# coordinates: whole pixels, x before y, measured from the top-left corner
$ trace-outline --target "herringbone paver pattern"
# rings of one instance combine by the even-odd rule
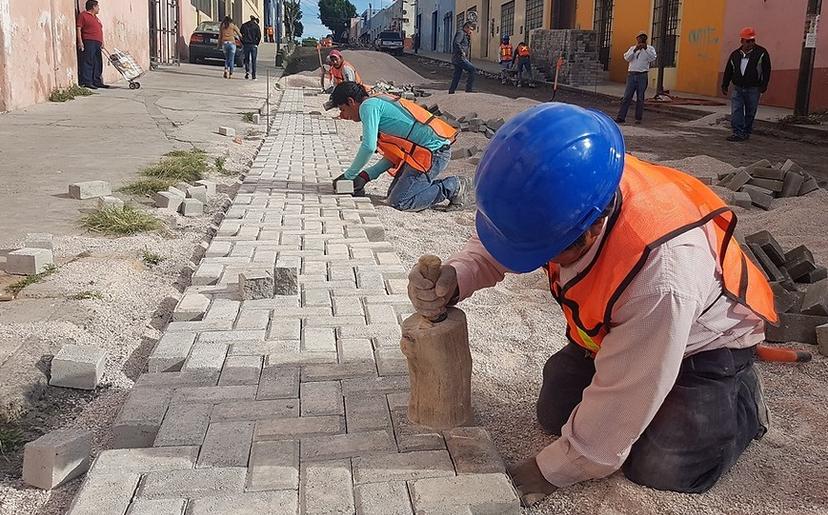
[[[301,89],[285,91],[272,130],[214,236],[170,324],[149,359],[148,371],[139,379],[113,426],[113,450],[104,451],[95,461],[71,509],[72,514],[290,513],[429,514],[511,513],[519,510],[518,500],[487,432],[479,428],[460,428],[443,434],[413,425],[407,419],[407,367],[399,346],[401,319],[413,311],[405,294],[406,274],[368,199],[334,195],[330,181],[342,171],[351,152],[336,133],[336,123],[307,110]],[[277,295],[272,298],[243,300],[238,288],[239,273],[275,271]]]

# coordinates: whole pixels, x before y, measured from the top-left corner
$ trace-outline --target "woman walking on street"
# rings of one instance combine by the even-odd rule
[[[235,64],[235,54],[237,49],[236,40],[241,37],[240,31],[230,16],[225,16],[220,26],[220,31],[218,46],[223,49],[225,59],[224,78],[232,78]]]

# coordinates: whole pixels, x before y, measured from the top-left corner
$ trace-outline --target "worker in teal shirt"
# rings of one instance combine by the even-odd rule
[[[468,195],[469,185],[468,180],[453,176],[442,179],[436,179],[449,163],[455,130],[414,103],[387,96],[369,97],[364,88],[353,82],[344,82],[335,88],[325,109],[339,108],[342,119],[363,122],[362,142],[350,167],[334,181],[349,180],[354,182],[354,196],[364,195],[364,186],[385,172],[395,175],[387,194],[389,206],[402,211],[421,211],[448,200],[448,207],[461,207]],[[377,150],[385,156],[374,165],[363,169]]]

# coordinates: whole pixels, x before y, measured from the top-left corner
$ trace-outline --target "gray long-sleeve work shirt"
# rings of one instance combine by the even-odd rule
[[[462,30],[458,30],[454,37],[452,46],[453,48],[452,62],[458,62],[468,59],[470,54],[470,37]]]

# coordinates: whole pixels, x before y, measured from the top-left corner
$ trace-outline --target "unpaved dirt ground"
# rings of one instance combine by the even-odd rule
[[[765,382],[767,401],[774,415],[772,428],[762,441],[753,443],[730,472],[710,492],[699,496],[652,490],[628,482],[621,473],[559,490],[527,512],[533,514],[755,514],[828,514],[828,442],[823,435],[828,424],[828,358],[817,355],[813,346],[802,344],[790,345],[816,353],[811,363],[795,365],[760,363],[759,368]],[[548,283],[542,271],[521,275],[512,275],[494,288],[478,292],[460,305],[468,317],[474,364],[473,387],[477,422],[488,429],[505,460],[514,463],[531,456],[552,441],[538,426],[534,413],[543,365],[548,357],[565,345],[564,320],[548,290]],[[755,137],[739,154],[730,146],[703,143],[705,138],[719,140],[727,132],[684,125],[681,121],[647,113],[647,118],[658,122],[622,128],[634,154],[701,176],[709,176],[764,157],[777,161],[775,146],[788,149],[788,156],[817,172],[816,165],[824,167],[826,149],[794,142]],[[391,177],[384,176],[366,186],[367,192],[377,206],[388,237],[407,266],[412,266],[420,255],[431,252],[445,258],[460,249],[473,230],[474,217],[473,206],[461,211],[445,212],[435,209],[417,213],[402,213],[382,205]],[[741,233],[748,234],[764,228],[772,232],[786,249],[806,243],[821,263],[828,263],[828,245],[824,236],[828,217],[828,192],[819,190],[804,197],[774,201],[773,211],[736,209]],[[515,104],[529,104],[522,99],[513,102],[488,92],[470,95],[434,96],[425,99],[458,116],[472,111],[508,117],[516,111]],[[473,177],[476,166],[473,159],[453,160],[444,175],[456,174]],[[461,133],[454,147],[485,146],[488,140],[479,134]],[[361,127],[353,122],[340,124],[355,150],[358,145]]]

